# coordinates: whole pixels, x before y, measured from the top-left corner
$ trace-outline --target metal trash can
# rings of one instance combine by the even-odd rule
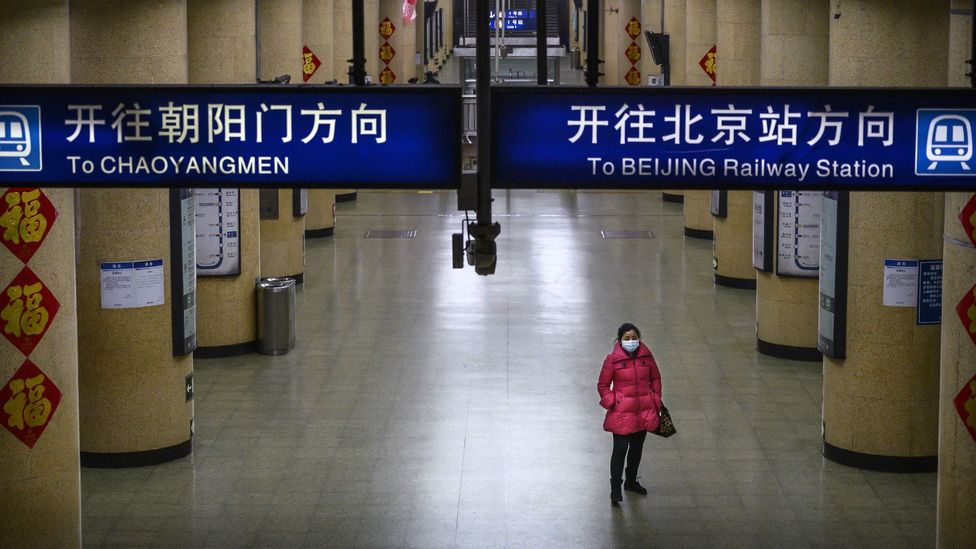
[[[296,287],[295,280],[291,278],[263,278],[257,284],[258,330],[258,349],[260,353],[270,355],[280,355],[288,353],[295,345],[296,333]]]

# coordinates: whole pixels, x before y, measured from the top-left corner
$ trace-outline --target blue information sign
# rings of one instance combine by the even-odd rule
[[[457,188],[460,177],[460,88],[447,86],[349,88],[316,86],[252,86],[0,86],[0,184],[31,184],[81,187],[88,186],[137,185],[183,187],[206,186]]]
[[[504,29],[510,31],[534,31],[536,28],[536,11],[527,9],[516,9],[514,10],[506,10],[504,20]],[[496,18],[495,11],[491,10],[489,13],[489,29],[494,30],[496,26],[495,22]]]
[[[932,324],[941,324],[942,310],[942,276],[943,260],[919,260],[918,265],[917,324],[921,325]]]
[[[629,188],[824,189],[951,190],[976,189],[976,160],[973,155],[976,120],[976,94],[966,89],[922,89],[644,88],[535,88],[497,87],[492,90],[494,140],[492,162],[494,186],[506,188]]]

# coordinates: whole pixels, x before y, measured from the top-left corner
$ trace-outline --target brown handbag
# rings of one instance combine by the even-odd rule
[[[660,421],[658,427],[650,433],[666,438],[675,434],[676,430],[668,409],[663,404],[658,412]]]

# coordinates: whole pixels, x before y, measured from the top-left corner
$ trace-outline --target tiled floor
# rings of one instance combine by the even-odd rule
[[[451,269],[450,236],[462,224],[454,193],[360,192],[358,202],[339,205],[337,236],[307,242],[306,283],[298,295],[298,347],[286,355],[196,361],[196,435],[192,457],[161,466],[127,470],[82,470],[85,546],[248,547],[931,547],[934,543],[936,476],[870,473],[825,462],[820,455],[821,366],[762,357],[755,352],[754,292],[712,286],[710,242],[683,238],[680,205],[662,203],[659,193],[495,192],[495,214],[502,225],[497,273],[489,278]],[[639,325],[662,367],[664,398],[680,432],[670,439],[648,438],[640,474],[649,496],[627,495],[619,508],[609,505],[608,463],[611,437],[601,429],[603,414],[594,383],[619,322]],[[603,240],[600,230],[651,230],[654,240]],[[416,239],[363,239],[368,229],[418,230]]]

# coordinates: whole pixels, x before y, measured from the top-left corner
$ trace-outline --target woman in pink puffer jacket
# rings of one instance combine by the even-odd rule
[[[607,410],[603,428],[613,434],[613,450],[610,463],[611,475],[611,501],[615,503],[622,500],[621,484],[623,489],[645,495],[647,491],[636,479],[646,433],[655,430],[659,423],[658,411],[661,406],[661,377],[653,355],[647,346],[640,342],[640,330],[631,323],[624,323],[618,330],[618,336],[613,349],[604,361],[597,385],[601,400],[599,404]],[[625,456],[626,460],[626,483],[623,479]]]

